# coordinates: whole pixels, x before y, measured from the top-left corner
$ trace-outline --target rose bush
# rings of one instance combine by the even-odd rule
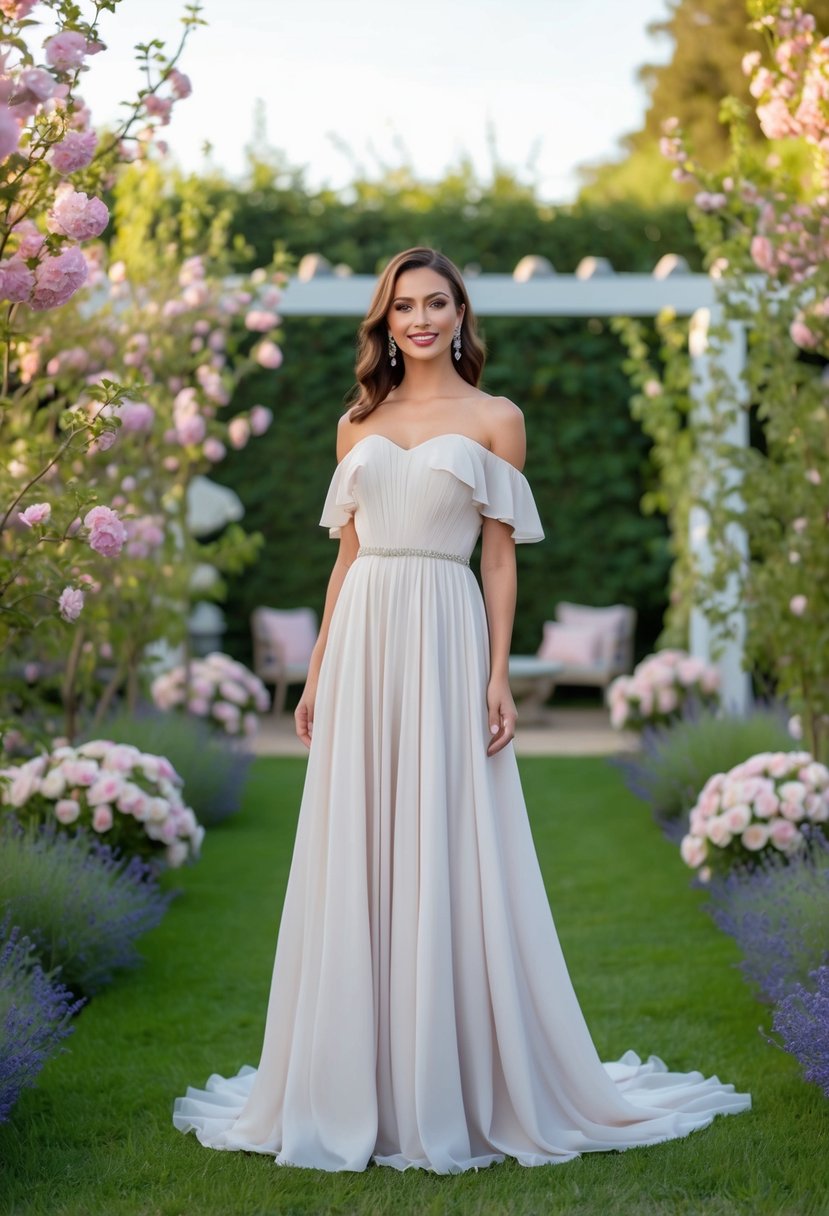
[[[814,760],[809,752],[758,753],[725,773],[717,773],[707,781],[690,813],[689,831],[682,839],[680,848],[682,859],[706,881],[715,870],[722,871],[773,852],[793,853],[804,845],[803,826],[823,825],[829,818],[829,769]]]
[[[54,821],[67,828],[76,825],[91,829],[107,842],[121,847],[124,851],[177,867],[198,857],[204,833],[192,809],[182,799],[182,780],[166,757],[143,752],[130,744],[117,744],[107,740],[93,740],[77,747],[59,746],[21,764],[0,769],[0,803],[12,809],[21,821]]]
[[[159,675],[152,683],[152,697],[157,707],[163,710],[178,709],[206,720],[229,735],[254,736],[258,727],[258,714],[266,712],[270,705],[270,696],[264,683],[241,663],[220,652],[215,652],[202,659],[193,660],[188,666],[181,665]]]
[[[720,676],[717,668],[679,649],[666,648],[646,657],[634,669],[632,675],[618,677],[611,682],[607,692],[612,724],[616,729],[642,730],[649,726],[663,726],[680,718],[692,703],[704,707],[719,705]]]

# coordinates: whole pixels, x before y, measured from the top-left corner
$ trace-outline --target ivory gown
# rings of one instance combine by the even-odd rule
[[[510,523],[516,544],[545,537],[528,481],[515,467],[466,435],[450,432],[406,449],[375,433],[360,440],[334,470],[320,522],[334,539],[353,512],[361,547],[404,549],[404,554],[363,553],[350,565],[335,606],[318,681],[313,735],[278,939],[260,1063],[226,1079],[216,1074],[174,1101],[173,1123],[211,1148],[272,1154],[278,1164],[362,1172],[369,1163],[455,1173],[513,1157],[526,1166],[564,1162],[586,1151],[622,1149],[684,1136],[721,1114],[747,1110],[751,1096],[700,1072],[671,1073],[656,1055],[644,1063],[630,1050],[617,1062],[601,1063],[573,990],[556,932],[532,839],[513,744],[487,757],[489,642],[483,596],[469,565],[442,555],[470,556],[486,515]]]

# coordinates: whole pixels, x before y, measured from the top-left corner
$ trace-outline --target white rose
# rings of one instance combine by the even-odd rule
[[[730,844],[732,839],[732,833],[729,829],[724,816],[717,816],[708,820],[706,827],[706,833],[709,840],[717,847],[724,848]]]
[[[41,781],[41,793],[46,797],[53,800],[59,798],[63,795],[66,787],[66,779],[60,767],[56,767],[49,772]]]
[[[168,865],[172,868],[179,868],[187,859],[189,851],[186,843],[182,841],[176,840],[166,846],[165,855]]]
[[[682,859],[688,867],[696,868],[705,860],[708,851],[706,841],[696,836],[690,834],[683,837],[680,846],[680,851]]]
[[[147,817],[151,822],[160,823],[167,819],[170,809],[168,801],[160,797],[151,797],[148,801],[148,813]]]

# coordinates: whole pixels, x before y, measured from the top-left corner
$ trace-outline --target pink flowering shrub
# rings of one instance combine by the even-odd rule
[[[690,813],[689,828],[680,845],[681,858],[706,882],[714,871],[723,872],[737,864],[755,860],[771,853],[789,854],[801,849],[804,844],[804,827],[823,831],[823,826],[829,819],[829,768],[815,761],[810,752],[759,753],[725,773],[717,773],[708,779]]]
[[[131,745],[95,739],[76,748],[61,745],[24,763],[0,769],[0,804],[14,809],[19,819],[54,822],[70,829],[73,825],[84,826],[99,834],[105,841],[132,853],[161,860],[173,868],[199,856],[204,831],[191,808],[184,803],[181,778],[166,757],[143,752]]]
[[[681,717],[690,704],[713,707],[719,704],[720,677],[717,668],[678,649],[666,648],[646,657],[634,669],[633,674],[618,676],[609,686],[607,696],[613,726],[618,729],[642,730],[647,726],[664,725]]]
[[[825,623],[829,616],[829,372],[823,363],[829,355],[829,40],[807,10],[772,0],[752,0],[750,29],[763,33],[769,53],[751,52],[742,61],[762,131],[770,142],[764,158],[746,137],[744,109],[733,99],[723,99],[722,110],[731,128],[733,153],[724,172],[711,172],[695,160],[676,116],[663,123],[662,153],[674,163],[673,178],[696,187],[690,215],[713,282],[722,323],[711,326],[706,344],[711,386],[706,409],[694,410],[689,401],[687,359],[672,316],[657,317],[663,373],[652,365],[639,323],[619,322],[630,356],[627,367],[638,390],[631,407],[654,440],[660,476],[658,503],[669,515],[677,560],[671,578],[671,608],[664,640],[683,641],[692,604],[702,610],[716,629],[736,608],[746,616],[745,654],[758,688],[786,699],[801,722],[804,740],[817,759],[829,759],[829,655]],[[693,507],[702,508],[711,560],[703,570],[689,549],[689,517]],[[735,328],[744,325],[750,332],[743,375],[736,386],[727,373]],[[734,438],[750,404],[762,439],[748,448]]]
[[[178,666],[156,677],[151,688],[153,702],[162,710],[181,710],[203,718],[228,735],[254,736],[258,726],[257,714],[266,712],[270,705],[270,696],[263,682],[241,663],[222,653],[215,652],[202,659],[193,660],[188,667]]]

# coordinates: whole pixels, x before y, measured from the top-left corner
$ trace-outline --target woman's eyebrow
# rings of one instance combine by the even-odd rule
[[[430,293],[423,298],[429,299],[435,296],[442,295],[448,296],[448,292],[437,291]],[[404,301],[408,301],[413,299],[413,297],[396,296],[394,301],[400,300]]]

